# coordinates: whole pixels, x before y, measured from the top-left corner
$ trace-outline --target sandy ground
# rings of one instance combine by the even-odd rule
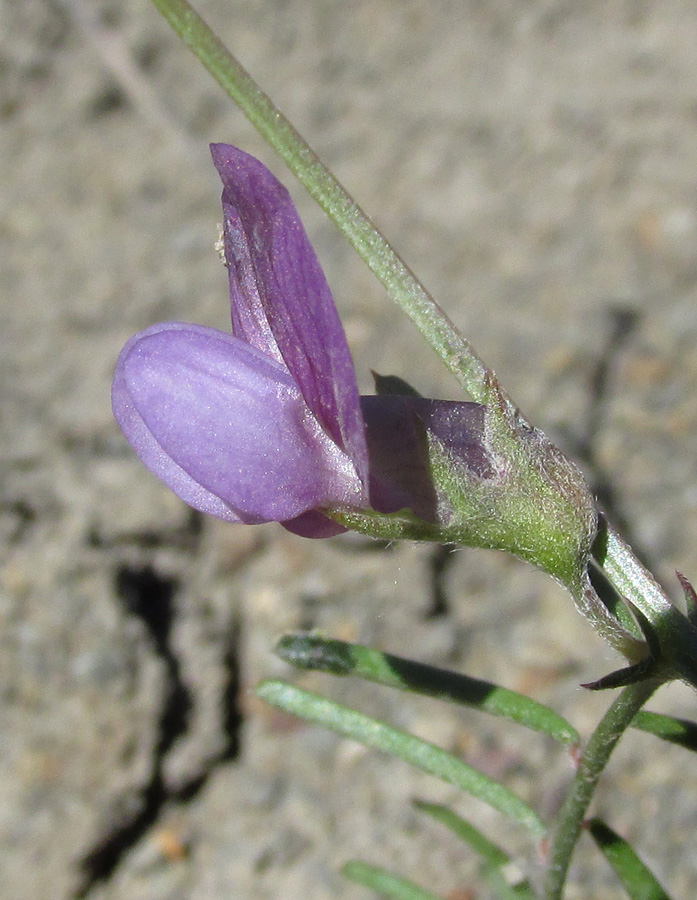
[[[194,516],[136,460],[111,418],[108,395],[114,361],[130,334],[164,318],[227,327],[225,277],[214,250],[220,190],[206,150],[209,140],[233,141],[271,164],[297,198],[342,312],[364,389],[370,390],[369,368],[408,377],[425,395],[457,397],[457,388],[350,249],[146,1],[0,0],[0,366],[0,540],[0,897],[115,900],[199,898],[357,900],[367,894],[338,875],[340,863],[355,856],[402,871],[446,898],[466,897],[477,873],[472,855],[409,806],[412,796],[448,802],[525,858],[535,854],[519,831],[441,783],[265,709],[251,691],[261,676],[292,676],[270,650],[283,629],[310,627],[500,681],[554,705],[587,734],[608,700],[577,688],[618,663],[550,580],[513,560],[485,552],[459,551],[442,579],[450,611],[434,619],[433,548],[406,545],[378,552],[361,540],[301,541],[276,527],[234,528]],[[592,2],[477,0],[206,0],[199,8],[369,211],[532,417],[573,453],[585,452],[590,475],[643,551],[673,589],[675,567],[697,578],[697,8],[691,0]],[[595,809],[633,841],[677,899],[697,896],[697,776],[688,754],[632,733],[618,753]],[[317,675],[297,680],[450,747],[515,788],[546,815],[552,812],[572,771],[565,755],[538,737],[502,730],[480,716]],[[571,900],[621,896],[604,863],[584,843],[573,872]],[[692,715],[694,694],[678,687],[659,694],[653,706]]]

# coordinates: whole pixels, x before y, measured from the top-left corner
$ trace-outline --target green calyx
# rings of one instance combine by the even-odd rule
[[[466,456],[460,457],[428,428],[423,428],[432,485],[438,504],[432,519],[424,521],[407,509],[388,515],[370,511],[327,511],[332,517],[349,528],[388,540],[403,539],[434,541],[507,551],[534,564],[570,588],[579,588],[586,569],[596,528],[597,516],[592,497],[580,472],[543,433],[531,427],[501,390],[494,376],[489,375],[482,444],[490,463],[490,472],[485,475],[473,471]],[[398,393],[405,393],[400,381]]]
[[[465,545],[504,550],[532,563],[571,589],[577,589],[586,570],[597,523],[597,514],[593,498],[579,469],[540,431],[531,427],[500,388],[493,374],[488,383],[489,401],[486,405],[485,438],[495,471],[491,478],[476,479],[458,464],[435,438],[430,436],[432,468],[434,483],[451,507],[449,527],[450,540]]]
[[[506,551],[531,563],[563,584],[570,592],[578,609],[607,641],[634,664],[643,661],[648,653],[645,640],[613,614],[594,590],[588,573],[591,551],[598,527],[598,512],[582,473],[542,432],[530,426],[499,385],[493,373],[487,373],[487,402],[483,407],[483,425],[478,433],[478,447],[488,461],[488,472],[472,464],[473,458],[455,442],[440,438],[434,430],[421,423],[429,480],[436,500],[432,515],[424,520],[407,508],[388,516],[371,510],[327,510],[329,515],[347,527],[386,540],[432,541]],[[395,392],[405,395],[402,383],[394,383]],[[385,394],[393,384],[377,384]]]

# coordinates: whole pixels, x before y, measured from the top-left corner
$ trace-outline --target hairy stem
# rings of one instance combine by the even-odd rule
[[[359,206],[321,161],[312,149],[186,0],[153,0],[156,7],[268,142],[281,156],[313,197],[340,229],[387,290],[390,297],[401,306],[446,365],[475,401],[485,402],[487,368],[412,272]]]
[[[544,900],[561,900],[571,859],[582,828],[587,811],[599,779],[617,743],[638,712],[658,687],[658,681],[645,681],[627,686],[611,705],[589,740],[564,803],[557,817],[549,853],[549,862],[545,884]]]
[[[609,524],[601,520],[601,533],[602,539],[596,558],[603,571],[620,595],[625,598],[650,622],[660,647],[660,654],[666,676],[680,678],[697,687],[697,629],[670,601],[661,587],[653,576],[636,557],[629,546]]]
[[[494,376],[400,257],[306,142],[186,0],[152,0],[155,6],[272,147],[279,153],[309,192],[334,222],[385,287],[389,295],[411,319],[448,368],[475,401],[486,404],[491,402]],[[663,657],[665,677],[680,677],[697,686],[697,629],[671,605],[656,583],[613,530],[607,527],[605,549],[595,557],[621,596],[625,596],[641,611],[655,628]],[[501,390],[501,402],[507,405],[510,398]],[[356,521],[350,527],[360,530]]]

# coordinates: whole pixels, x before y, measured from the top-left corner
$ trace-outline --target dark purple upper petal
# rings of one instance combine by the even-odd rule
[[[117,365],[112,391],[114,415],[142,461],[185,501],[201,511],[232,521],[251,523],[290,520],[316,508],[334,505],[365,506],[368,499],[351,459],[320,428],[287,369],[238,338],[200,326],[164,322],[133,337],[123,349]]]
[[[225,144],[213,144],[210,151],[223,183],[224,245],[229,277],[233,330],[236,336],[286,366],[309,408],[327,433],[352,459],[360,478],[367,484],[368,459],[356,377],[345,335],[327,282],[288,192],[262,163],[240,150]]]

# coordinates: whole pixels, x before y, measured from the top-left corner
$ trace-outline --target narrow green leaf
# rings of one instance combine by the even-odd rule
[[[414,806],[446,826],[462,840],[468,844],[484,861],[483,874],[501,900],[537,900],[529,882],[524,878],[512,884],[509,874],[504,869],[512,864],[510,856],[470,823],[445,806],[416,800]]]
[[[504,871],[500,867],[484,866],[484,877],[494,891],[499,900],[540,900],[535,893],[527,880],[511,885],[506,878]]]
[[[546,834],[546,827],[534,811],[510,790],[439,747],[328,699],[281,681],[268,680],[261,683],[256,690],[257,695],[271,704],[308,720],[322,725],[337,733],[370,747],[381,750],[445,781],[476,797],[528,829],[539,839]]]
[[[631,900],[670,900],[669,896],[628,843],[600,820],[595,818],[588,825],[588,829],[598,846],[618,877]]]
[[[467,844],[488,863],[499,867],[511,861],[509,855],[492,842],[475,827],[446,806],[415,800],[412,804],[418,809],[426,813],[436,820],[443,824]]]
[[[640,711],[634,718],[632,722],[633,727],[685,748],[697,753],[697,723],[667,715],[646,711]]]
[[[401,900],[441,900],[434,894],[425,890],[409,880],[391,873],[384,869],[359,861],[350,861],[342,867],[342,874],[350,880],[369,888],[385,896]]]
[[[321,670],[337,675],[352,675],[390,687],[435,697],[441,700],[465,705],[493,715],[499,716],[544,733],[565,744],[572,745],[580,742],[580,737],[572,725],[554,711],[530,698],[492,683],[377,651],[365,646],[306,634],[290,634],[281,638],[274,650],[279,656],[298,668]]]

